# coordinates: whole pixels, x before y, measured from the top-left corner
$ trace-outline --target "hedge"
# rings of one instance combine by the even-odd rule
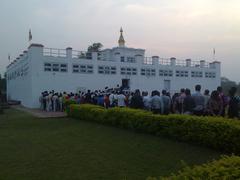
[[[187,167],[180,171],[176,174],[172,174],[171,176],[167,177],[160,177],[158,178],[154,177],[150,177],[146,179],[148,180],[190,180],[188,179],[197,180],[209,180],[207,179],[215,180],[226,179],[224,180],[240,179],[240,157],[236,156],[232,156],[228,157],[229,156],[224,156],[219,160],[215,161],[201,165],[195,166],[193,168]]]
[[[68,115],[69,113],[71,103],[72,104],[77,104],[75,100],[70,100],[72,99],[68,100],[65,100],[64,103],[65,110]]]
[[[183,141],[191,142],[210,147],[227,152],[238,154],[240,154],[240,124],[237,120],[233,120],[216,117],[203,117],[184,115],[155,115],[150,112],[142,110],[138,110],[126,108],[118,108],[104,109],[103,107],[92,105],[76,105],[72,104],[74,105],[70,105],[70,110],[67,112],[68,116],[82,120],[93,121],[118,127],[123,128],[130,129],[139,132],[149,133],[149,134],[165,136],[174,138]]]
[[[240,154],[240,122],[236,120],[217,117],[203,117],[184,115],[155,115],[148,111],[124,108],[116,108],[106,109],[102,107],[93,105],[70,105],[68,116],[81,120],[85,120],[133,130],[138,132],[142,132],[151,134],[171,137],[182,141],[193,142],[227,152],[231,153]],[[169,177],[150,177],[146,180],[178,180],[191,179],[195,180],[216,179],[240,179],[240,157],[236,156],[224,156],[219,160],[206,164],[195,166],[192,168],[187,166],[176,174],[173,174]]]

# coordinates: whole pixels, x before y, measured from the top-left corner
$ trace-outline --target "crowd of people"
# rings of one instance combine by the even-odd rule
[[[117,107],[128,107],[132,108],[143,109],[151,111],[155,114],[164,114],[166,115],[170,113],[181,114],[191,114],[200,116],[204,115],[215,116],[227,116],[230,118],[239,118],[240,97],[236,95],[237,88],[233,87],[229,90],[229,94],[227,95],[224,94],[221,87],[219,87],[210,94],[210,90],[205,90],[203,94],[201,92],[201,85],[195,85],[195,92],[191,93],[190,89],[181,89],[179,93],[175,93],[172,97],[166,90],[162,90],[162,92],[156,90],[151,92],[150,96],[148,92],[137,90],[134,92],[123,90],[119,88],[110,89],[106,87],[105,90],[100,90],[83,92],[79,91],[78,93],[59,93],[52,91],[48,92],[46,91],[41,94],[40,98],[41,108],[46,111],[64,111],[65,106],[64,105],[67,100],[72,100],[79,104],[93,104],[103,106],[106,108]]]

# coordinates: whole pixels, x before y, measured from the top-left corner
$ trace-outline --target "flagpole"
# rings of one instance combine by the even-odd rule
[[[10,58],[10,54],[8,54],[8,60],[10,65],[10,60],[11,62]]]
[[[215,61],[215,55],[216,53],[215,48],[213,48],[213,61]]]
[[[29,38],[28,36],[29,47],[31,45],[32,37],[31,29],[29,29]]]

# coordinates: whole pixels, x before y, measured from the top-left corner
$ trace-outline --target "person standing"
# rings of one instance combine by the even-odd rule
[[[109,96],[110,107],[114,107],[115,105],[114,103],[115,101],[114,97],[115,98],[114,92],[113,90]]]
[[[195,91],[197,91],[193,94],[192,95],[193,98],[195,103],[195,106],[193,110],[194,115],[200,116],[203,115],[204,109],[204,97],[201,93],[201,85],[196,85],[195,87]]]
[[[190,89],[186,89],[185,91],[186,97],[185,96],[184,101],[183,105],[184,104],[183,108],[184,114],[193,114],[193,110],[195,106],[195,102],[192,96],[191,97],[191,93]]]
[[[47,98],[47,110],[48,112],[52,111],[52,96],[51,92],[47,95],[46,100]]]
[[[210,98],[209,91],[207,88],[204,92],[204,115],[208,115],[209,114],[208,103]]]
[[[150,102],[149,104],[150,100],[150,96],[149,98],[148,93],[147,91],[142,93],[143,98],[144,108],[146,110],[150,110]]]
[[[218,91],[214,90],[216,91],[214,91],[211,93],[211,97],[210,97],[208,105],[209,107],[210,115],[215,116],[221,116],[222,114],[223,108],[223,104],[222,100],[219,95]]]
[[[171,100],[169,96],[167,96],[167,94],[166,90],[162,90],[162,96],[161,96],[163,103],[163,114],[168,115],[170,111],[171,105]]]
[[[44,110],[44,106],[43,101],[44,97],[44,93],[42,92],[39,98],[40,105],[40,109],[43,110]],[[0,100],[1,100],[1,99],[0,98]]]
[[[141,97],[140,91],[141,90],[137,89],[131,99],[130,106],[131,108],[142,109],[144,107],[143,100],[142,95]]]
[[[92,102],[92,95],[90,90],[89,89],[85,95],[85,102],[89,104],[93,103]]]
[[[220,86],[218,87],[217,88],[217,89],[219,96],[221,99],[223,104],[223,108],[221,116],[225,117],[223,116],[225,116],[225,112],[226,108],[228,105],[229,101],[228,97],[224,95],[223,91],[221,86]]]
[[[62,112],[63,110],[63,97],[62,93],[60,93],[58,98],[59,100],[59,111]]]
[[[236,87],[232,87],[229,91],[230,101],[229,99],[228,115],[229,118],[238,118],[240,117],[239,115],[240,101],[240,97],[235,95],[237,91],[237,88]]]
[[[117,103],[118,107],[124,107],[127,105],[125,103],[126,97],[123,93],[122,91],[118,93],[120,94],[117,95]]]
[[[161,97],[160,96],[160,92],[158,91],[153,91],[152,94],[152,96],[150,100],[150,105],[151,109],[154,114],[163,114],[164,110],[164,105]]]
[[[186,97],[185,93],[185,89],[183,87],[180,91],[180,94],[175,98],[173,99],[175,99],[174,102],[174,108],[175,112],[179,114],[183,114],[184,98]]]
[[[109,97],[110,95],[106,93],[104,96],[104,106],[107,110],[110,106],[110,102]]]
[[[53,109],[54,113],[55,112],[57,111],[57,107],[58,95],[56,92],[52,97]]]

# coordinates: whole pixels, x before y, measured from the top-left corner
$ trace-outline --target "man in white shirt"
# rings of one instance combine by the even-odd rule
[[[150,97],[148,96],[148,92],[146,91],[147,92],[142,92],[144,107],[144,109],[148,110],[152,109],[150,107]]]
[[[114,97],[115,99],[114,91],[112,91],[109,97],[110,105],[110,107],[114,107]]]
[[[163,101],[161,96],[160,98],[160,92],[158,91],[153,91],[152,94],[152,96],[149,103],[150,103],[151,109],[152,110],[154,114],[163,114],[164,110],[164,106]]]
[[[53,111],[56,112],[57,111],[57,107],[58,95],[56,92],[52,97],[53,107]]]
[[[118,107],[125,107],[126,106],[125,102],[126,96],[122,93],[124,92],[120,92],[119,94],[118,92],[117,99],[117,103]]]

